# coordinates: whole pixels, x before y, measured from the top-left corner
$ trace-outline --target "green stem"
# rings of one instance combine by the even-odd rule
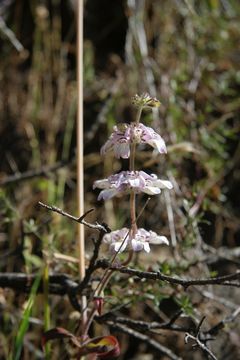
[[[136,118],[136,123],[139,124],[142,112],[143,108],[144,107],[139,107],[138,110]]]

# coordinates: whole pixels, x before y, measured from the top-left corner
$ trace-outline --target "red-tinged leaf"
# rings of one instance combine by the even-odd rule
[[[110,336],[99,337],[91,339],[84,343],[84,344],[80,350],[78,355],[79,357],[90,353],[94,353],[97,355],[98,359],[106,359],[115,357],[119,356],[120,352],[120,347],[117,339],[113,336],[109,335]]]
[[[68,338],[69,339],[70,339],[72,343],[78,347],[81,347],[80,342],[79,342],[77,337],[75,337],[72,333],[65,329],[60,327],[56,327],[45,332],[42,337],[42,347],[44,347],[47,342],[51,340]]]
[[[98,359],[104,359],[113,358],[119,356],[120,352],[120,347],[118,341],[115,337],[110,335],[108,336],[98,337],[84,341],[84,342],[67,330],[63,328],[57,327],[45,332],[42,337],[42,346],[44,347],[47,342],[51,340],[60,339],[67,339],[71,341],[75,346],[79,348],[78,355],[78,359],[85,355],[91,354],[95,354]]]
[[[118,357],[120,354],[120,346],[117,339],[113,336],[110,335],[105,337],[105,346],[108,346],[109,348],[108,350],[102,353],[99,353],[97,354],[99,359],[103,359],[112,358]]]

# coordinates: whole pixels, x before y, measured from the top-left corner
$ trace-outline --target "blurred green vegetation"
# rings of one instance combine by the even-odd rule
[[[172,180],[176,188],[170,195],[170,201],[162,195],[151,200],[139,221],[139,225],[167,236],[173,242],[176,236],[176,246],[165,249],[155,247],[151,255],[141,254],[135,260],[135,266],[144,270],[159,270],[168,275],[202,277],[234,271],[239,265],[239,260],[228,261],[228,251],[240,247],[239,198],[239,177],[240,41],[240,2],[236,0],[170,1],[145,0],[134,9],[128,1],[118,1],[116,5],[102,2],[102,13],[93,12],[98,2],[86,1],[86,40],[84,45],[85,183],[85,209],[96,208],[89,221],[105,221],[113,229],[129,225],[129,205],[127,199],[118,199],[105,203],[97,202],[97,191],[92,190],[92,182],[128,166],[126,161],[116,161],[110,156],[104,159],[99,156],[99,151],[115,123],[134,121],[136,110],[131,107],[131,96],[145,91],[161,100],[162,105],[158,113],[144,113],[143,121],[152,126],[165,138],[168,148],[168,156],[154,155],[148,148],[138,154],[137,167]],[[60,254],[76,257],[75,226],[64,218],[39,208],[38,201],[53,204],[73,214],[76,210],[75,119],[76,115],[75,36],[75,13],[69,1],[32,1],[12,2],[0,14],[26,49],[19,54],[7,38],[1,33],[0,86],[0,157],[0,272],[36,272],[45,265],[45,271],[78,276],[77,263],[58,259]],[[22,359],[44,358],[40,348],[41,333],[48,323],[74,330],[76,314],[67,299],[45,294],[35,296],[35,288],[30,295],[18,294],[11,290],[0,289],[0,359],[6,359],[13,348],[17,328],[26,321],[29,330],[17,349],[23,345]],[[178,310],[195,320],[207,313],[210,326],[228,310],[217,305],[210,314],[207,310],[208,299],[198,292],[190,291],[185,294],[182,289],[161,283],[130,280],[118,275],[113,276],[111,284],[107,291],[106,311],[125,303],[127,314],[133,317],[164,320]],[[57,170],[25,180],[6,181],[11,175],[53,166],[58,162],[63,163]],[[173,350],[185,359],[195,359],[194,355],[174,340],[175,333],[170,340]],[[57,344],[50,359],[57,359],[62,352],[62,344]],[[87,256],[91,253],[91,232],[86,230]],[[226,256],[215,261],[210,258],[224,247]],[[232,348],[232,359],[236,359],[237,349],[229,340],[225,350]],[[127,344],[121,359],[130,358],[131,344]],[[145,204],[146,198],[139,197],[138,210]],[[169,221],[169,207],[174,215],[174,224]],[[237,294],[233,292],[230,299],[237,303]],[[34,295],[31,316],[28,305]],[[117,37],[126,38],[126,47]],[[141,347],[136,347],[134,356],[141,352]],[[108,257],[108,253],[103,249],[101,256]],[[122,9],[121,16],[116,10],[120,5]],[[216,296],[225,296],[224,292],[218,292]]]

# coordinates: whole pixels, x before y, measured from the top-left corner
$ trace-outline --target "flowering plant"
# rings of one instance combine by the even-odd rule
[[[136,251],[144,250],[150,253],[150,248],[149,244],[169,244],[166,237],[157,235],[155,232],[146,230],[142,228],[137,228],[136,209],[135,201],[136,199],[136,194],[143,193],[150,195],[160,194],[162,189],[172,189],[173,187],[170,181],[160,179],[154,174],[148,174],[142,170],[138,171],[135,170],[135,160],[136,146],[139,144],[148,144],[162,154],[167,153],[166,145],[162,137],[151,128],[146,126],[140,122],[141,115],[144,108],[158,107],[160,102],[146,93],[133,96],[132,102],[138,109],[137,117],[136,121],[129,124],[122,123],[113,127],[113,131],[106,143],[101,147],[101,154],[105,155],[112,149],[116,158],[129,158],[129,170],[120,172],[116,174],[111,175],[107,178],[100,180],[96,180],[93,185],[93,189],[98,188],[102,191],[98,195],[98,200],[108,200],[116,196],[122,196],[130,193],[130,208],[131,226],[129,230],[126,228],[114,231],[104,236],[104,241],[109,245],[110,251],[118,253],[130,248],[131,250]]]
[[[111,175],[107,178],[95,181],[93,187],[101,190],[97,200],[108,200],[116,196],[123,196],[128,194],[130,197],[130,226],[112,231],[105,225],[92,225],[84,221],[84,218],[89,211],[80,218],[73,217],[55,207],[43,206],[69,217],[74,220],[90,227],[98,229],[100,233],[99,239],[95,242],[95,249],[85,277],[82,282],[85,286],[95,268],[99,249],[102,239],[109,247],[109,249],[113,256],[109,266],[104,273],[91,298],[90,298],[93,303],[90,310],[87,304],[82,310],[81,327],[79,327],[82,336],[75,335],[64,328],[58,327],[51,329],[45,333],[42,339],[43,347],[49,341],[55,339],[68,339],[72,345],[77,348],[77,360],[84,356],[88,359],[104,359],[116,357],[120,354],[120,347],[118,341],[115,336],[109,335],[92,338],[89,337],[89,329],[96,314],[102,315],[104,303],[104,290],[111,277],[115,264],[113,264],[118,254],[126,250],[130,251],[128,258],[121,266],[129,263],[134,252],[138,252],[143,250],[148,253],[150,252],[150,245],[158,245],[162,244],[169,245],[167,238],[152,231],[137,227],[136,206],[136,194],[143,193],[150,195],[155,195],[160,194],[162,189],[172,189],[173,187],[169,180],[159,179],[157,175],[153,174],[148,174],[142,170],[135,170],[135,160],[136,148],[138,144],[148,144],[162,154],[167,152],[165,143],[161,136],[152,129],[140,123],[140,119],[143,108],[157,107],[161,103],[156,99],[151,97],[147,94],[133,96],[133,103],[138,107],[137,120],[130,124],[121,124],[113,127],[113,132],[101,149],[101,154],[104,155],[113,149],[114,155],[118,158],[129,158],[129,170],[120,172],[116,174]]]

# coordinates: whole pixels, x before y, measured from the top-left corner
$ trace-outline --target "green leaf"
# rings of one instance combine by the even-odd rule
[[[42,274],[40,271],[39,273],[36,277],[32,286],[29,298],[27,304],[26,308],[24,311],[22,320],[17,334],[14,349],[14,355],[12,359],[17,360],[21,359],[21,353],[23,345],[23,340],[29,326],[29,321],[34,303],[41,278]]]

